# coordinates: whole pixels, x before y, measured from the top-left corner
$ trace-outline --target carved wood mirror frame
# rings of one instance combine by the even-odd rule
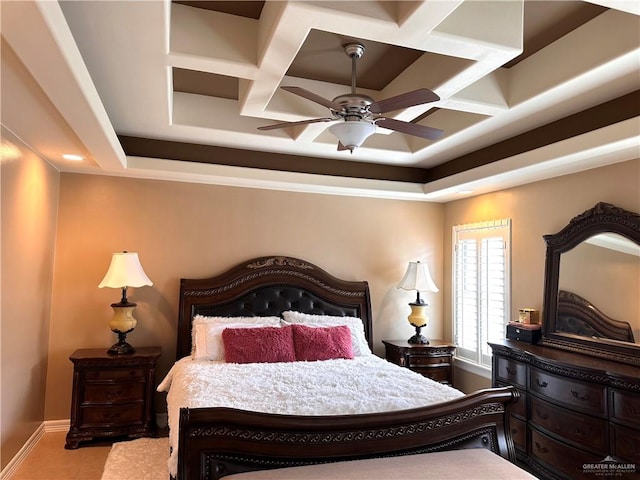
[[[603,339],[596,339],[560,332],[557,327],[560,265],[561,254],[571,250],[591,236],[607,232],[617,233],[640,245],[640,215],[603,202],[575,217],[560,232],[543,236],[547,246],[546,254],[543,311],[542,344],[634,365],[640,365],[640,345]]]

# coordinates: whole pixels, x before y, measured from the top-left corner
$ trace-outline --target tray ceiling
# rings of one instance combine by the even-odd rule
[[[618,143],[617,156],[608,155],[604,162],[627,160],[639,136],[627,122],[638,116],[638,11],[618,9],[618,2],[544,1],[469,1],[446,2],[278,1],[18,2],[28,6],[3,5],[3,50],[9,48],[54,107],[88,160],[86,168],[142,176],[225,183],[218,178],[237,175],[219,168],[242,169],[242,175],[281,187],[315,183],[308,177],[283,177],[284,173],[316,176],[316,182],[336,185],[351,178],[354,182],[392,182],[368,187],[425,199],[429,193],[446,192],[446,199],[466,184],[511,173],[511,185],[598,165],[593,155],[579,167],[556,164],[553,159],[577,153],[571,138],[608,128],[611,143]],[[419,88],[431,88],[442,98],[438,102],[391,113],[394,118],[443,129],[446,133],[442,140],[430,141],[381,128],[353,153],[338,150],[326,123],[259,132],[260,125],[328,116],[326,108],[282,90],[280,86],[299,86],[330,99],[349,91],[352,65],[341,46],[355,40],[367,47],[357,66],[357,90],[378,100]],[[20,15],[45,29],[65,65],[54,67],[70,70],[95,118],[83,122],[47,74],[42,57],[54,58],[44,43],[40,61],[25,42],[46,42],[46,34],[30,39],[9,27],[10,15]],[[34,134],[3,104],[3,124],[30,145],[39,146]],[[84,170],[79,166],[70,167],[43,147],[39,150],[62,170]],[[485,190],[507,185],[485,181]]]

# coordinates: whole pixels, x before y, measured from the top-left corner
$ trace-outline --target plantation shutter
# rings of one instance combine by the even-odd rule
[[[509,315],[509,273],[508,269],[510,228],[509,219],[454,227],[454,277],[453,281],[454,299],[453,303],[454,335],[457,346],[457,356],[482,365],[491,366],[491,354],[487,342],[504,338],[505,328]]]

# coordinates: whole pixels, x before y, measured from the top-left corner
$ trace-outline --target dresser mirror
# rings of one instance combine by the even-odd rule
[[[631,212],[607,203],[598,203],[594,207],[575,217],[559,233],[543,236],[547,245],[543,313],[543,344],[635,365],[640,365],[640,217],[637,213]]]

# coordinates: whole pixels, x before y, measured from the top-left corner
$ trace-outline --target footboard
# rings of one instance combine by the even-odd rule
[[[518,398],[517,390],[510,387],[483,390],[452,401],[424,408],[372,414],[333,416],[296,416],[267,414],[224,408],[181,409],[177,480],[215,480],[234,473],[367,458],[403,455],[470,448],[486,448],[510,460],[515,460],[513,442],[508,424],[510,407]]]

